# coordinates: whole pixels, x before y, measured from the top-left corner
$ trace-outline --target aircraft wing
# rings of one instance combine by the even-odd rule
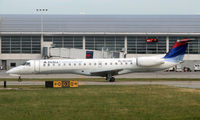
[[[112,69],[114,70],[110,69],[112,70],[103,70],[91,72],[91,75],[94,76],[99,76],[106,77],[107,74],[111,74],[113,77],[113,75],[117,75],[118,73],[119,72],[123,70],[124,69]]]

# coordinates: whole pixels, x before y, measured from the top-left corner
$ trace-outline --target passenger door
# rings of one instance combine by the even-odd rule
[[[35,67],[34,65],[34,69],[35,73],[40,73],[40,60],[35,60],[34,63]]]

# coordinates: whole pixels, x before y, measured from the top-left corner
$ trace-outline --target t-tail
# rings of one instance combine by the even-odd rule
[[[177,62],[175,63],[180,62],[183,60],[185,52],[186,52],[188,46],[188,42],[192,39],[180,39],[182,40],[177,40],[173,47],[172,48],[164,57],[165,60],[171,62]]]

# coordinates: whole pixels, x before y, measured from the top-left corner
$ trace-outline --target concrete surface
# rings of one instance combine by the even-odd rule
[[[159,71],[161,72],[156,72],[140,73],[134,73],[122,75],[114,76],[117,78],[200,78],[200,72],[167,72]],[[38,75],[39,74],[35,75],[23,75],[22,78],[99,78],[97,77],[91,76],[87,76],[71,74],[44,74]],[[5,71],[0,71],[0,78],[19,78],[15,76],[11,76],[5,73]]]

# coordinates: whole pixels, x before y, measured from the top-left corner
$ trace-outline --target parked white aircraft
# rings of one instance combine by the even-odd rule
[[[128,58],[110,59],[64,59],[50,60],[46,59],[42,60],[30,60],[19,66],[11,69],[6,73],[12,74],[19,75],[19,76],[27,74],[62,74],[67,74],[67,73],[84,75],[93,76],[97,76],[106,77],[106,80],[113,82],[115,81],[114,75],[127,74],[127,73],[138,72],[158,71],[163,70],[169,68],[178,64],[182,61],[190,39],[184,39],[180,40],[177,40],[177,41],[172,48],[166,55],[149,57]]]

